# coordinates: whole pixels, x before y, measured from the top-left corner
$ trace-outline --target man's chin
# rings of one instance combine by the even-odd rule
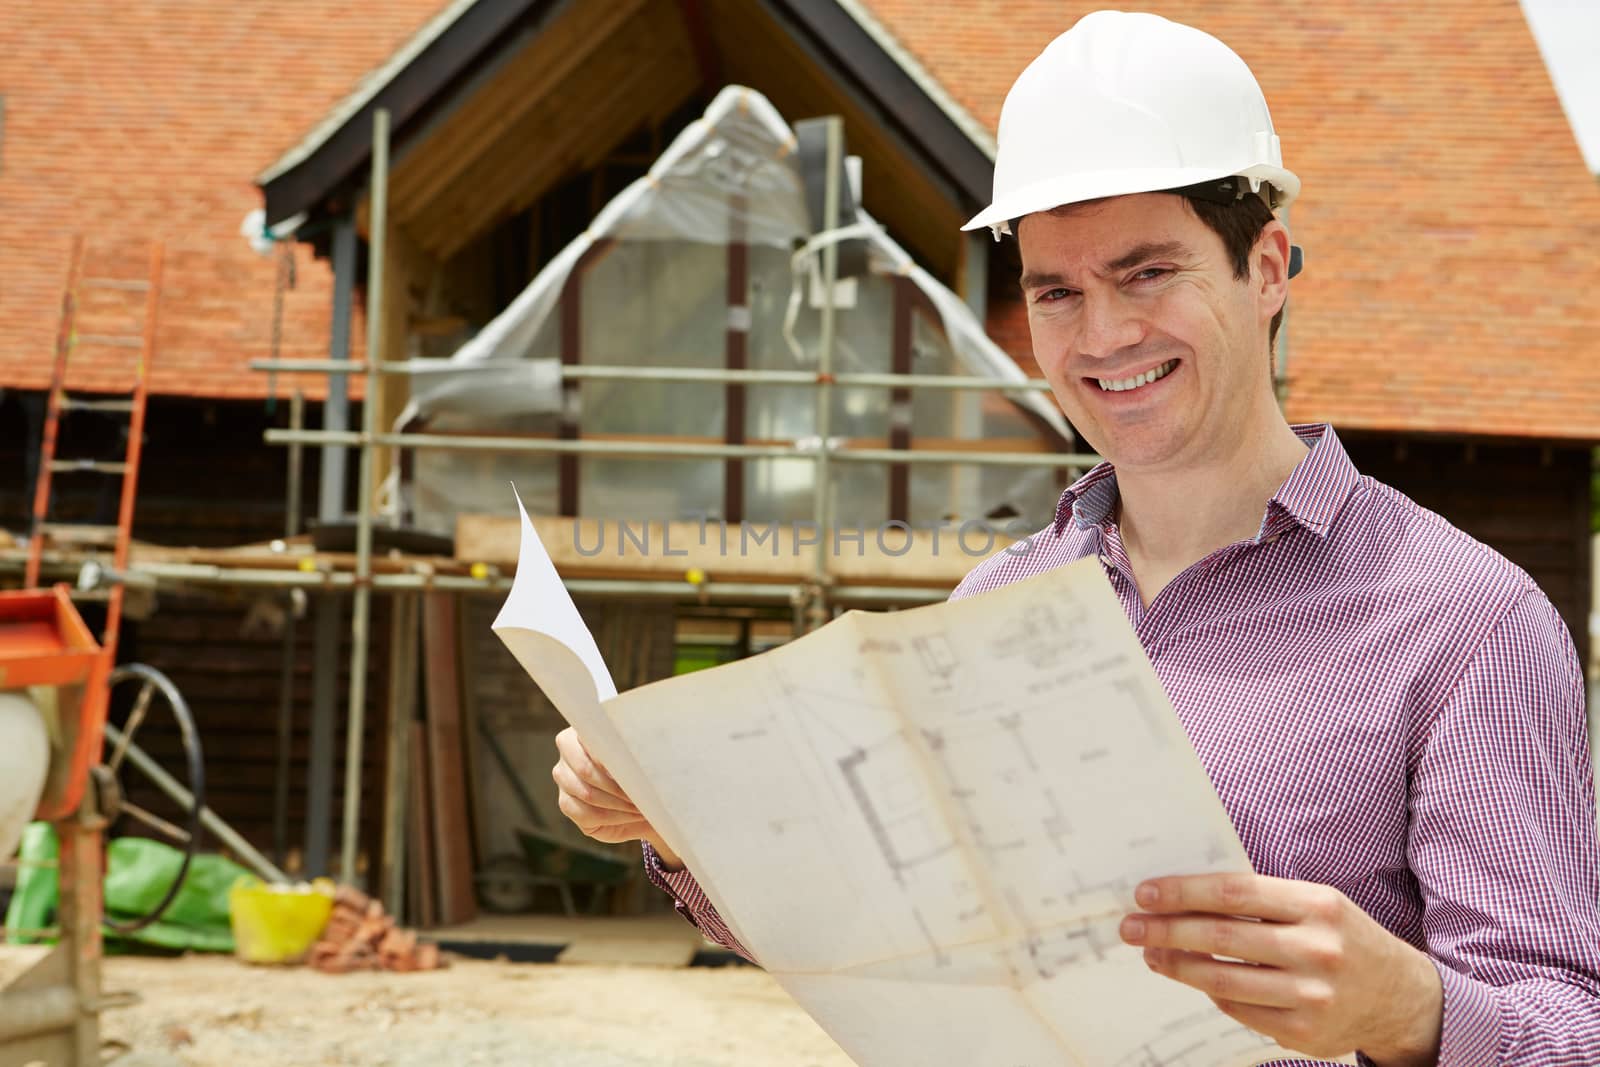
[[[1085,432],[1083,439],[1095,453],[1121,471],[1159,471],[1172,468],[1184,452],[1179,436],[1171,427],[1161,424],[1153,424],[1143,429],[1129,428],[1128,432],[1099,433],[1092,437]]]

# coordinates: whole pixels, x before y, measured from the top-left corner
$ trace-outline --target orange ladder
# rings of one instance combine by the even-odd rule
[[[73,242],[59,328],[35,492],[24,588],[37,588],[46,541],[61,544],[104,544],[108,537],[113,546],[112,579],[101,646],[108,662],[114,662],[124,593],[120,579],[128,562],[147,400],[149,366],[153,355],[163,258],[163,244],[152,242],[146,279],[84,278],[84,242],[80,235]],[[50,508],[55,474],[80,472],[119,477],[122,482],[117,524],[113,527],[51,521]],[[57,444],[62,417],[77,410],[127,414],[127,443],[123,462],[56,458]],[[132,391],[125,394],[67,394],[67,368],[72,353],[78,346],[137,348]],[[77,320],[81,291],[90,287],[145,293],[142,330],[138,334],[94,335],[77,333]]]

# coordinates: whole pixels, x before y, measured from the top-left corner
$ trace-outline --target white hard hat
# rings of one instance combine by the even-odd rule
[[[1262,91],[1243,59],[1210,34],[1151,14],[1099,11],[1087,15],[1053,41],[1019,76],[1006,98],[1000,117],[992,203],[962,229],[992,228],[997,238],[1010,230],[1008,221],[1063,205],[1124,194],[1183,190],[1186,194],[1224,200],[1258,191],[1272,208],[1285,205],[1299,193],[1300,179],[1282,166],[1280,147]]]

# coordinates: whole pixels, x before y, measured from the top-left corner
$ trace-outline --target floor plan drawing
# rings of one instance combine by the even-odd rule
[[[610,696],[604,666],[582,648],[587,635],[528,523],[524,527],[523,561],[495,631],[676,852],[740,940],[857,1062],[868,1065],[1001,1063],[1037,1067],[1236,1067],[1294,1057],[1222,1014],[1202,994],[1152,973],[1116,933],[1138,883],[1148,876],[1250,870],[1243,847],[1102,572],[1091,559],[961,602],[885,614],[850,612],[799,640],[748,659]]]

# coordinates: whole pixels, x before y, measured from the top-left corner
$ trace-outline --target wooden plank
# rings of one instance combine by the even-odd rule
[[[407,867],[407,895],[411,905],[407,918],[419,927],[428,928],[439,925],[436,899],[435,859],[433,845],[426,729],[421,721],[411,723],[408,794],[409,860]]]
[[[576,938],[557,956],[557,964],[578,965],[635,966],[677,968],[688,966],[699,947],[697,939],[674,932],[666,937],[629,937],[594,933]]]
[[[354,570],[355,553],[315,552],[299,546],[280,553],[258,546],[219,549],[211,548],[135,545],[131,551],[132,563],[179,563],[252,569],[281,570],[300,570],[308,567],[319,571],[334,570]],[[448,557],[410,555],[401,560],[375,556],[372,561],[372,571],[379,574],[406,573],[418,561],[438,561],[448,565]],[[14,550],[0,551],[0,559],[8,559]],[[69,559],[93,553],[68,554]]]
[[[54,949],[54,945],[36,945],[0,944],[0,993],[14,982],[39,965]]]
[[[430,808],[438,892],[438,920],[445,923],[465,922],[476,914],[473,874],[472,839],[464,775],[458,613],[457,596],[446,593],[423,594],[422,615],[427,708],[426,743],[431,788]]]
[[[809,580],[814,551],[809,530],[790,524],[706,524],[703,545],[700,522],[649,522],[539,516],[531,520],[559,572],[567,578],[647,578],[682,581],[686,571],[698,567],[710,580],[782,583]],[[894,527],[861,531],[845,530],[829,548],[829,571],[840,584],[953,586],[987,556],[1016,542],[1011,536],[973,526],[963,540],[958,530],[909,531]],[[457,519],[456,546],[461,559],[513,567],[520,545],[520,520],[503,516],[463,515]]]
[[[459,687],[461,706],[461,743],[474,855],[488,858],[492,850],[483,784],[487,771],[480,731],[479,703],[476,687],[469,682],[479,676],[476,659],[485,635],[473,627],[468,603],[458,600],[459,619],[457,644],[463,680]]]
[[[417,644],[417,594],[397,594],[391,609],[390,680],[387,722],[388,752],[385,783],[380,885],[385,908],[390,915],[404,915],[407,799],[409,791],[410,743],[416,708]]]

